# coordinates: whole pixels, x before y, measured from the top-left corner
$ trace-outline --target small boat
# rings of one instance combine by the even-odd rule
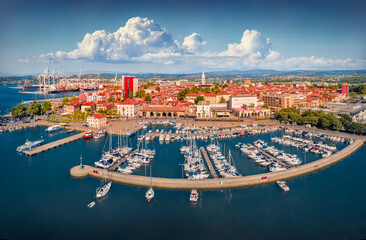
[[[86,206],[89,208],[91,208],[95,206],[95,202],[94,201],[90,203]]]
[[[287,186],[285,181],[278,181],[276,182],[279,187],[284,191],[286,192],[290,190],[291,189]]]
[[[63,128],[63,126],[59,125],[54,125],[49,127],[45,130],[48,134],[49,133],[56,132],[62,130]]]
[[[198,193],[196,189],[193,189],[191,192],[190,197],[190,201],[196,203],[198,200]]]
[[[85,139],[93,138],[93,134],[94,136],[93,131],[88,131],[90,132],[85,132],[85,134],[83,136],[84,140]]]
[[[42,140],[34,141],[30,141],[26,140],[25,144],[21,145],[22,146],[17,147],[16,151],[18,152],[22,152],[27,150],[30,151],[34,148],[35,148],[41,145],[44,141],[43,138]]]
[[[96,194],[96,198],[100,198],[105,196],[110,190],[111,186],[111,182],[109,181],[110,182],[105,182],[102,186],[97,189]]]
[[[150,203],[154,198],[154,191],[152,187],[152,183],[151,168],[151,164],[150,167],[150,187],[148,191],[146,192],[145,197],[148,203]]]
[[[154,191],[151,186],[148,191],[147,191],[145,195],[147,202],[151,202],[153,200],[154,196]]]
[[[106,131],[107,130],[104,129],[100,130],[92,136],[94,137],[92,138],[98,139],[104,137],[106,135]]]

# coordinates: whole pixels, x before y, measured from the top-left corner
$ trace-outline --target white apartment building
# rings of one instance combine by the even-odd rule
[[[243,107],[244,103],[247,107],[257,107],[258,103],[257,102],[257,96],[253,95],[243,95],[239,96],[231,96],[230,98],[229,107],[230,109],[239,108]]]
[[[196,117],[199,118],[211,118],[211,106],[209,101],[200,101],[197,105]]]

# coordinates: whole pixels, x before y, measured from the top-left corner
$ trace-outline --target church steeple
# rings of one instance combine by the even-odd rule
[[[206,84],[206,81],[204,71],[202,74],[201,80],[201,84],[204,85]]]

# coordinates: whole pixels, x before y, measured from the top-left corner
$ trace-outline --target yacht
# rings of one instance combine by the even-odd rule
[[[106,134],[106,130],[102,129],[104,130],[99,130],[93,137],[93,138],[98,139],[104,137]]]
[[[287,186],[285,181],[276,181],[277,185],[284,191],[286,192],[290,190],[291,189]]]
[[[98,188],[96,194],[96,198],[101,198],[107,194],[110,190],[111,186],[111,182],[109,181],[110,182],[105,182],[102,186]]]
[[[151,186],[148,191],[147,191],[145,195],[147,202],[151,202],[153,200],[154,196],[154,191]]]
[[[196,189],[193,189],[191,192],[190,197],[190,201],[193,202],[197,202],[198,200],[198,193]]]
[[[16,151],[18,152],[22,152],[28,150],[28,151],[33,150],[31,149],[37,147],[42,144],[43,141],[44,143],[44,140],[32,141],[34,142],[26,140],[28,141],[24,142],[26,143],[22,145],[18,147],[17,147]]]
[[[63,126],[59,125],[54,125],[49,127],[45,130],[48,134],[49,133],[56,132],[62,130],[63,128]]]

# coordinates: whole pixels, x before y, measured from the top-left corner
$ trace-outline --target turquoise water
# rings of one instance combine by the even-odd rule
[[[71,177],[69,173],[70,168],[78,164],[82,153],[84,164],[91,164],[99,158],[107,139],[93,140],[80,140],[32,157],[28,157],[16,153],[14,149],[28,138],[38,139],[41,135],[50,142],[66,135],[66,133],[58,133],[51,137],[46,136],[42,127],[0,134],[1,157],[0,180],[1,186],[0,209],[0,239],[172,239],[298,239],[360,239],[366,237],[366,209],[363,205],[366,201],[366,185],[364,178],[366,146],[362,148],[341,162],[318,172],[288,180],[291,191],[285,194],[273,183],[245,188],[220,191],[200,191],[200,203],[193,207],[189,202],[189,191],[155,190],[155,198],[152,204],[147,204],[144,197],[146,189],[113,182],[111,192],[104,198],[97,201],[93,197],[100,181],[94,178],[76,179]],[[181,166],[183,158],[179,151],[180,143],[168,144],[160,144],[156,138],[150,145],[155,147],[157,154],[152,164],[153,176],[174,177],[181,177]],[[222,141],[231,151],[240,172],[245,175],[267,171],[249,160],[234,147],[236,142],[252,142],[259,137],[269,143],[270,134]],[[307,152],[307,160],[312,161],[318,158],[313,154]],[[96,207],[90,209],[85,206],[92,201],[96,201]],[[301,157],[302,152],[290,149]],[[138,173],[144,175],[144,168]],[[117,136],[112,141],[117,144]],[[135,135],[131,142],[135,144]]]
[[[111,191],[106,197],[100,200],[94,200],[95,191],[101,181],[92,177],[81,179],[72,178],[69,173],[70,168],[79,164],[81,154],[85,164],[91,165],[100,158],[102,149],[108,145],[107,139],[91,140],[79,140],[35,156],[29,157],[15,153],[16,147],[24,143],[26,139],[33,140],[44,138],[47,143],[69,135],[64,132],[45,134],[43,126],[5,133],[0,133],[0,151],[0,239],[227,239],[231,238],[240,239],[359,239],[366,238],[366,209],[364,205],[366,201],[366,184],[364,177],[366,146],[362,148],[342,161],[318,172],[288,180],[290,192],[284,193],[273,183],[245,188],[220,191],[200,191],[200,203],[195,206],[189,203],[189,191],[179,191],[155,189],[155,198],[152,204],[147,204],[145,200],[145,188],[113,183]],[[308,162],[316,160],[320,158],[311,153],[304,153],[291,147],[270,142],[270,137],[280,135],[281,133],[268,134],[222,141],[226,150],[230,149],[236,164],[241,174],[246,175],[267,172],[265,168],[259,167],[234,147],[237,142],[252,142],[259,138],[280,149],[297,154]],[[152,176],[180,178],[183,174],[180,164],[184,161],[179,149],[182,143],[162,144],[157,139],[148,145],[155,148],[157,152],[152,165]],[[36,99],[40,96],[19,94],[18,90],[0,86],[0,111],[6,111],[23,99]],[[90,209],[85,206],[92,201],[96,201],[96,206]],[[135,148],[137,136],[133,136],[131,142]],[[145,169],[141,168],[136,174],[145,175]],[[210,142],[197,141],[199,146],[204,145]],[[112,143],[117,144],[116,135]],[[346,146],[338,145],[339,150]]]

